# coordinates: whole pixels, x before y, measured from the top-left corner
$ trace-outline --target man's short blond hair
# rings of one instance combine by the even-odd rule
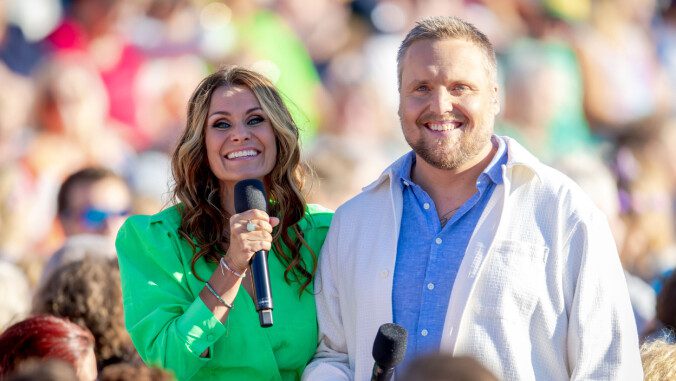
[[[473,43],[484,51],[486,58],[487,70],[495,81],[497,78],[497,63],[494,48],[488,37],[473,25],[456,17],[448,16],[438,16],[423,19],[416,22],[416,24],[408,33],[402,42],[398,50],[397,59],[398,83],[399,88],[401,88],[402,75],[403,69],[403,60],[408,49],[414,42],[422,40],[431,40],[462,39],[467,41]]]
[[[671,344],[665,341],[659,340],[642,344],[641,351],[641,356],[644,372],[644,381],[676,380],[676,344]]]

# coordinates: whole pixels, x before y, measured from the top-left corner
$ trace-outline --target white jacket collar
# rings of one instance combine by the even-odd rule
[[[506,166],[508,170],[517,166],[522,166],[528,169],[531,174],[539,178],[538,172],[538,168],[541,164],[540,160],[535,157],[515,140],[506,136],[500,136],[505,142],[507,146],[507,152],[508,158]],[[365,192],[371,191],[387,181],[394,184],[394,178],[401,170],[409,151],[386,168],[376,180],[362,189]]]

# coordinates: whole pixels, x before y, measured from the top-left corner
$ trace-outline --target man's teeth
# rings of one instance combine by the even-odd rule
[[[258,155],[258,152],[254,150],[245,150],[241,151],[238,151],[230,153],[226,156],[229,159],[233,159],[241,157],[250,156],[254,156]]]
[[[435,131],[443,131],[450,130],[456,127],[454,122],[444,122],[442,123],[428,123],[428,128]]]

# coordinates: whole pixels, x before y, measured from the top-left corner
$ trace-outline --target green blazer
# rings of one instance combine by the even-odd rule
[[[216,319],[198,295],[206,283],[197,279],[191,269],[192,251],[189,244],[177,234],[181,216],[176,205],[152,216],[138,215],[130,217],[121,228],[116,241],[121,276],[126,326],[137,350],[146,363],[169,369],[181,380],[299,380],[306,365],[315,352],[318,341],[315,300],[310,286],[299,299],[297,283],[287,284],[284,279],[284,267],[272,252],[268,257],[271,287],[274,303],[274,326],[261,329],[253,301],[241,286],[225,324]],[[318,256],[334,212],[316,205],[308,205],[305,216],[298,225],[311,249]],[[202,257],[195,265],[196,272],[205,280],[209,279],[218,264],[206,262]],[[304,247],[301,252],[306,264],[313,263],[310,254]],[[207,347],[211,351],[208,358],[199,357]]]

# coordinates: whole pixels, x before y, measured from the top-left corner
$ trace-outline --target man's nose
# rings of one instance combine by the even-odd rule
[[[445,87],[438,87],[433,93],[433,94],[430,106],[431,111],[439,115],[443,115],[449,113],[453,111],[453,97]]]

